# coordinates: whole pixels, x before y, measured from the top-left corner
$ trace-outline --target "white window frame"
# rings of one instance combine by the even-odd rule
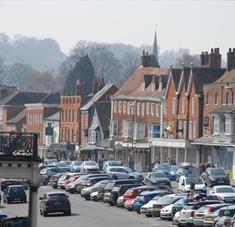
[[[145,137],[145,123],[143,122],[135,122],[134,127],[134,140],[138,140],[146,138]]]
[[[118,101],[118,113],[122,113],[122,101]]]
[[[214,115],[213,122],[213,134],[215,135],[219,135],[220,133],[220,119],[219,115]]]
[[[192,106],[190,107],[192,107],[191,112],[192,110],[192,114],[195,114],[195,97],[192,97],[192,104],[191,102]]]
[[[137,116],[140,116],[140,102],[137,102]]]
[[[151,104],[151,115],[154,116],[155,110],[155,103],[153,101]]]
[[[227,114],[225,114],[225,135],[231,135],[232,129],[232,119],[231,115]]]
[[[145,102],[142,102],[141,105],[141,115],[144,116],[145,116]]]
[[[155,113],[156,117],[159,117],[159,103],[156,103],[155,108]]]
[[[123,101],[123,113],[126,114],[126,111],[127,105],[126,101]]]
[[[114,107],[114,113],[117,113],[117,101],[113,101]],[[66,120],[67,120],[67,119],[66,118]]]
[[[127,115],[130,115],[130,101],[128,101],[127,104]]]
[[[148,101],[146,104],[146,114],[149,115],[150,111],[150,103]]]
[[[192,139],[193,133],[192,135],[193,131],[193,122],[191,121],[189,121],[189,139]]]

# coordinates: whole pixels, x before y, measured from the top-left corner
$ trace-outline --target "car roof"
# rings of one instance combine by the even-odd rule
[[[140,196],[148,195],[160,193],[159,194],[166,192],[167,191],[161,190],[157,190],[155,191],[145,191],[140,194]]]
[[[207,205],[208,202],[221,204],[221,201],[217,200],[208,200],[204,201],[201,201],[188,203],[187,205],[194,205],[199,204],[203,204]]]
[[[226,188],[224,187],[229,188],[234,188],[230,185],[219,185],[212,187],[215,188]]]
[[[6,187],[10,188],[19,187],[23,188],[23,185],[10,185]]]
[[[209,207],[214,207],[217,208],[215,207],[225,206],[229,206],[232,204],[219,203],[217,204],[208,204],[204,206]]]
[[[235,209],[235,205],[229,205],[231,206],[227,206],[220,209],[233,209],[231,210]]]

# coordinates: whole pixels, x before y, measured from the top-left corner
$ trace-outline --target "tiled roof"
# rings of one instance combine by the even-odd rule
[[[14,117],[8,120],[6,123],[13,124],[15,124],[22,120],[24,120],[26,123],[26,110],[25,109],[20,112]]]
[[[116,86],[113,84],[106,84],[103,88],[92,97],[80,110],[83,111],[85,111],[89,109],[95,102],[99,101],[100,98],[110,89]]]
[[[110,123],[109,121],[111,117],[111,102],[109,101],[105,102],[96,102],[95,104],[95,108],[97,112],[98,117],[102,128],[104,132],[105,131],[109,131],[109,127]]]
[[[233,70],[225,72],[225,74],[219,78],[219,79],[214,82],[215,83],[226,83],[235,82],[235,69],[233,69]]]
[[[147,75],[154,75],[160,77],[161,75],[166,85],[169,73],[169,69],[158,68],[150,67],[143,67],[141,68],[137,68],[135,71],[122,86],[113,96],[114,98],[118,96],[133,96],[137,97],[138,96],[147,97],[151,96],[154,97],[158,96],[162,96],[164,92],[162,91],[159,93],[157,89],[153,92],[150,85],[143,90],[141,85],[144,80],[144,76]]]
[[[48,94],[46,93],[28,92],[20,92],[18,91],[6,97],[0,101],[0,105],[23,105],[27,103],[38,103],[42,101]]]
[[[192,73],[192,78],[194,82],[195,87],[195,91],[197,95],[198,94],[202,93],[203,89],[203,85],[205,84],[209,84],[214,82],[222,76],[226,70],[227,69],[218,69],[210,68],[194,67]]]
[[[217,107],[211,112],[216,113],[235,113],[235,105],[225,105]]]

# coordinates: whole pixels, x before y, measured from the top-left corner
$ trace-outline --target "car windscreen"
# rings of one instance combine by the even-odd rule
[[[120,166],[120,163],[115,161],[111,161],[113,162],[109,162],[108,165],[109,166]]]
[[[216,193],[234,193],[234,189],[231,187],[220,187],[216,189]]]
[[[171,204],[175,202],[175,201],[179,199],[178,197],[170,196],[164,196],[160,198],[160,200],[159,198],[157,202],[160,204]]]
[[[23,187],[11,187],[9,191],[10,193],[17,194],[23,194],[24,192],[24,191]]]
[[[226,176],[226,174],[225,170],[221,169],[211,169],[210,171],[211,175],[222,175]]]
[[[88,166],[96,166],[96,163],[91,161],[89,162],[85,162],[85,165]]]
[[[48,196],[50,200],[63,200],[67,199],[67,196],[64,194],[52,194]]]
[[[164,164],[159,164],[158,167],[159,170],[164,170],[169,171],[170,169],[170,165]]]
[[[164,173],[158,172],[154,173],[152,173],[152,177],[155,178],[167,178],[167,177]]]
[[[76,161],[72,164],[76,166],[80,166],[82,163],[82,161]]]
[[[203,184],[202,180],[203,179],[199,178],[190,177],[186,179],[186,184],[189,185],[193,183],[196,184]]]

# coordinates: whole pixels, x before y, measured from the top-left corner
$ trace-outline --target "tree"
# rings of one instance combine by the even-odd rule
[[[191,55],[186,53],[184,54],[180,57],[176,59],[176,66],[182,66],[180,65],[184,64],[184,66],[188,66],[189,67],[192,63],[195,66],[199,66],[200,64],[200,59],[198,55]]]
[[[85,56],[80,58],[80,59],[76,64],[74,68],[68,75],[66,79],[64,88],[63,93],[66,95],[73,93],[75,89],[77,81],[78,80],[84,81],[87,90],[90,94],[92,92],[93,84],[95,77],[93,66],[89,57],[87,56],[89,55],[85,55]]]

